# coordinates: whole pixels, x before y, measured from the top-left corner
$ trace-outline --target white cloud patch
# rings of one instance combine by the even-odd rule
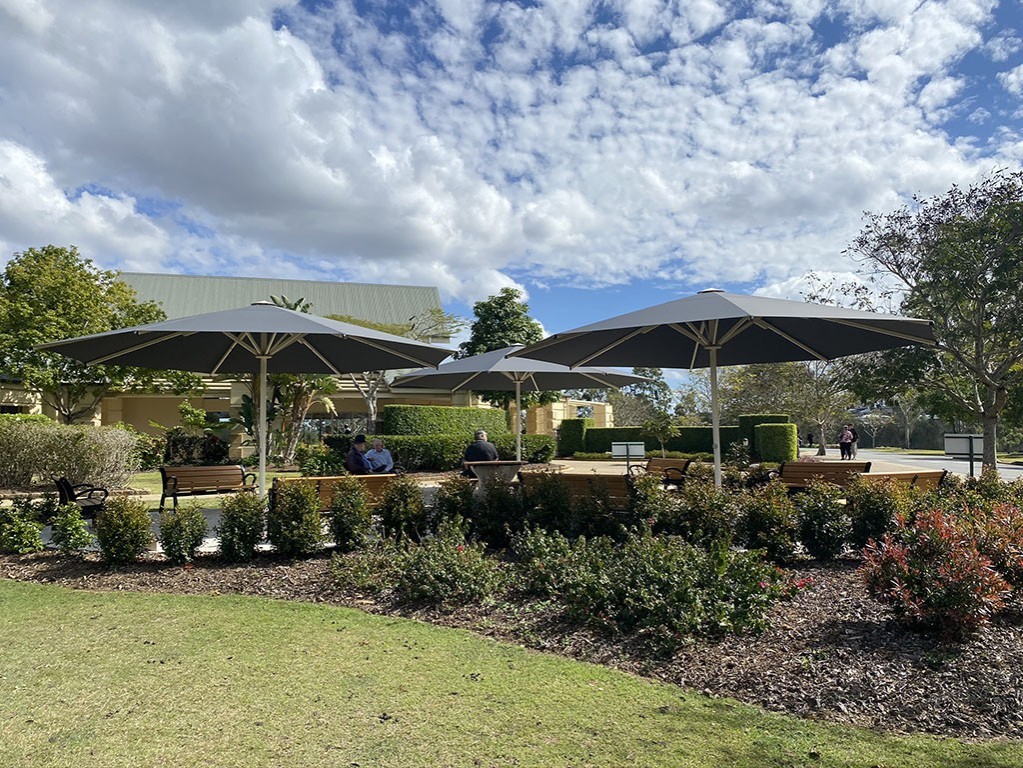
[[[991,0],[799,2],[716,3],[621,0],[598,5],[582,0],[528,4],[459,0],[381,4],[363,18],[349,2],[312,12],[265,1],[151,3],[0,0],[0,142],[0,243],[7,251],[47,242],[75,242],[124,267],[338,278],[436,284],[447,296],[473,301],[509,285],[610,285],[667,275],[693,285],[743,281],[782,284],[807,267],[841,269],[840,251],[857,231],[863,210],[889,210],[913,193],[934,194],[989,169],[993,160],[1020,156],[1017,132],[997,136],[984,155],[945,134],[944,121],[962,107],[971,83],[955,71],[964,54],[982,47],[992,59],[1008,60],[1020,45],[1013,33],[982,39],[995,7]],[[839,43],[814,32],[824,20],[838,20],[849,32]],[[1019,96],[1023,78],[1018,67],[999,76],[1004,89]],[[977,124],[989,119],[983,107],[969,107]]]

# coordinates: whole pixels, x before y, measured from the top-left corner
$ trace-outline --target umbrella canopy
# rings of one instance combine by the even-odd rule
[[[788,300],[733,294],[713,289],[554,335],[512,354],[572,366],[592,364],[690,369],[710,368],[716,482],[720,485],[721,469],[716,366],[789,361],[824,360],[913,344],[934,345],[934,337],[930,321]]]
[[[391,387],[413,387],[452,390],[479,390],[514,391],[516,395],[516,413],[521,413],[521,393],[577,388],[614,388],[647,380],[643,377],[612,370],[591,367],[573,368],[559,364],[523,358],[509,358],[511,354],[522,349],[524,345],[514,345],[474,356],[454,360],[441,364],[435,369],[425,369],[407,374],[393,381]],[[516,429],[516,459],[521,460],[521,431]]]
[[[257,302],[251,306],[181,318],[41,345],[39,349],[57,352],[89,364],[105,364],[191,371],[210,374],[251,373],[260,375],[260,395],[259,470],[260,493],[265,493],[266,428],[266,378],[269,373],[341,374],[437,364],[450,355],[450,350],[378,331],[283,308],[268,302]]]

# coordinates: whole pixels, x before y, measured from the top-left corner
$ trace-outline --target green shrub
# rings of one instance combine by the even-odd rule
[[[139,431],[129,424],[120,422],[112,426],[124,431],[133,437],[134,443],[135,457],[137,461],[139,471],[150,471],[158,469],[164,462],[164,458],[166,446],[166,436],[151,434]]]
[[[769,424],[758,424],[754,429],[756,437],[756,447],[753,453],[759,457],[762,461],[777,462],[797,460],[798,456],[798,444],[797,425],[785,423],[773,423]]]
[[[763,550],[769,560],[779,564],[787,563],[794,558],[796,549],[798,524],[795,508],[786,486],[776,480],[772,480],[742,497],[738,528],[741,540],[750,550]]]
[[[849,540],[851,532],[851,521],[846,506],[841,503],[843,492],[839,486],[811,479],[804,490],[795,495],[794,500],[800,528],[800,540],[812,557],[824,560],[832,559],[843,552]]]
[[[20,498],[14,500],[10,507],[0,507],[0,552],[23,555],[43,550],[41,532],[44,525],[40,519],[36,506],[30,499]]]
[[[591,418],[577,418],[573,419],[564,419],[559,423],[557,438],[557,456],[571,456],[585,449],[585,435],[587,430],[595,426],[595,420]]]
[[[388,485],[378,511],[380,515],[385,537],[391,538],[397,541],[408,540],[418,541],[430,531],[430,518],[422,497],[422,491],[415,479],[407,475],[394,478]]]
[[[313,477],[331,477],[347,474],[345,466],[345,458],[347,451],[343,453],[335,452],[325,446],[305,447],[300,458],[296,450],[296,461],[299,466],[302,476]]]
[[[897,616],[924,629],[948,636],[960,637],[968,635],[987,622],[992,614],[1002,607],[1012,587],[992,566],[992,562],[978,551],[977,544],[965,523],[957,522],[940,510],[920,512],[912,524],[899,519],[894,530],[866,547],[862,574],[872,597],[891,608]]]
[[[664,650],[673,651],[690,635],[761,630],[766,624],[766,611],[777,593],[774,570],[753,553],[735,553],[722,546],[709,551],[686,543],[675,537],[630,535],[622,545],[616,547],[609,539],[579,540],[573,548],[573,563],[563,587],[563,598],[573,617],[618,632],[644,631]]]
[[[786,424],[790,422],[790,417],[785,414],[765,414],[739,414],[738,419],[738,427],[739,435],[738,440],[746,440],[752,456],[760,457],[764,455],[759,443],[755,429],[758,424]]]
[[[332,500],[328,513],[329,527],[332,538],[339,552],[349,552],[364,547],[372,531],[372,522],[364,485],[356,476],[344,476],[333,482],[332,493]]]
[[[221,522],[216,531],[220,541],[220,551],[223,558],[231,562],[242,562],[251,560],[259,543],[262,539],[266,520],[266,502],[255,493],[245,492],[232,494],[223,500],[221,510]]]
[[[399,557],[397,582],[395,586],[395,594],[400,601],[412,603],[451,604],[478,601],[491,596],[502,586],[504,574],[500,562],[484,557],[485,544],[467,542],[459,526],[447,522],[436,536],[428,538],[416,545],[412,545]]]
[[[546,597],[558,597],[573,566],[573,557],[572,546],[566,537],[557,532],[549,533],[541,528],[527,528],[513,535],[511,542],[511,549],[515,556],[515,588],[524,594]]]
[[[724,488],[716,488],[713,482],[693,477],[688,479],[678,490],[670,495],[654,519],[654,530],[679,536],[689,543],[704,547],[710,547],[720,542],[727,543],[731,541],[740,509],[736,494]]]
[[[366,548],[342,555],[335,553],[331,561],[331,576],[336,586],[343,591],[365,594],[377,594],[385,589],[392,588],[398,579],[400,558],[404,550],[389,539],[372,541]]]
[[[194,558],[206,535],[207,527],[200,502],[193,501],[175,508],[169,508],[160,513],[159,524],[159,540],[165,555],[171,563],[182,565]]]
[[[383,432],[389,436],[404,435],[433,435],[437,434],[460,435],[467,445],[471,440],[473,433],[478,429],[484,429],[493,436],[509,431],[506,413],[502,410],[465,407],[404,405],[388,405],[383,408],[382,422]]]
[[[317,552],[323,541],[322,523],[319,510],[319,498],[314,486],[302,483],[281,484],[276,490],[274,496],[274,502],[267,514],[267,537],[281,555],[290,558],[302,557]]]
[[[573,539],[582,533],[583,527],[574,514],[570,490],[566,484],[560,481],[556,473],[539,473],[530,486],[528,492],[523,490],[524,515],[526,524],[552,532],[558,532]]]
[[[999,503],[989,512],[985,511],[972,515],[970,521],[979,552],[990,560],[998,573],[1017,589],[1023,587],[1023,511],[1017,504]]]
[[[555,438],[547,435],[533,434],[521,434],[522,460],[531,463],[547,463],[554,457],[556,446]],[[515,439],[514,434],[499,434],[490,437],[498,451],[500,460],[516,460]],[[467,443],[464,439],[461,444],[463,452]]]
[[[110,565],[125,565],[136,561],[153,545],[153,537],[151,532],[152,520],[147,503],[135,497],[120,496],[109,499],[104,508],[96,517],[96,536],[102,559]]]
[[[470,519],[473,515],[474,497],[474,486],[470,479],[459,474],[453,474],[441,481],[434,502],[435,512],[434,517],[439,521],[458,521]]]
[[[476,496],[472,518],[472,529],[475,536],[483,542],[495,547],[504,547],[508,545],[510,535],[524,527],[524,509],[521,496],[511,483],[494,479],[489,481],[483,494]]]
[[[198,435],[193,434],[182,427],[175,427],[167,431],[166,438],[166,449],[164,460],[166,464],[175,466],[188,465],[220,465],[229,463],[229,443],[211,432]]]
[[[93,536],[89,533],[86,521],[82,516],[80,508],[75,503],[69,503],[59,508],[51,525],[51,542],[64,554],[71,554],[80,553],[92,544]]]
[[[896,519],[909,511],[909,492],[890,479],[867,480],[862,477],[855,477],[846,487],[845,494],[847,505],[847,511],[851,519],[850,544],[857,549],[863,549],[871,539],[878,540],[894,527]]]

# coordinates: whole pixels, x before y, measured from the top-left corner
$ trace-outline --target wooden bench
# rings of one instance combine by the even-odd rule
[[[863,479],[871,482],[889,480],[901,486],[905,486],[925,491],[938,490],[948,475],[948,470],[940,469],[938,470],[912,470],[875,473],[863,475]]]
[[[797,490],[804,489],[811,480],[820,480],[841,486],[847,485],[855,474],[865,474],[869,472],[871,462],[844,461],[832,462],[811,462],[785,461],[781,465],[775,476],[791,490]]]
[[[225,493],[257,490],[255,473],[247,473],[241,465],[219,465],[217,466],[162,466],[160,470],[162,479],[162,494],[160,502],[160,511],[164,509],[167,497],[173,499],[174,508],[178,507],[178,497],[216,493]]]
[[[567,488],[572,503],[585,498],[604,497],[605,492],[610,511],[624,511],[632,505],[632,483],[629,475],[619,475],[588,473],[552,472],[521,472],[520,477],[523,492],[527,495],[547,478],[553,478]]]
[[[640,474],[649,473],[661,476],[662,485],[666,488],[679,487],[685,481],[687,472],[693,461],[692,459],[658,458],[650,458],[645,465],[635,465],[630,468],[630,474],[634,477]]]
[[[273,506],[275,494],[278,490],[286,485],[301,485],[314,487],[318,498],[321,512],[329,509],[333,501],[334,484],[341,476],[322,476],[320,477],[279,477],[274,479],[270,493],[270,506]],[[366,494],[367,503],[370,509],[376,509],[382,502],[391,481],[399,475],[396,474],[369,474],[365,475],[349,475],[359,480],[363,484]]]

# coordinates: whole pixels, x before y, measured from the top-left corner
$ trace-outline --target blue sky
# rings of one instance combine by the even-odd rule
[[[418,0],[281,3],[250,0],[151,2],[109,0],[0,0],[0,256],[43,243],[74,244],[103,267],[131,270],[437,285],[448,310],[469,316],[472,303],[510,284],[526,291],[533,313],[551,333],[711,287],[797,298],[810,272],[843,278],[857,269],[841,252],[858,232],[864,211],[881,212],[1023,162],[1023,0],[814,0],[723,2],[708,0]]]

